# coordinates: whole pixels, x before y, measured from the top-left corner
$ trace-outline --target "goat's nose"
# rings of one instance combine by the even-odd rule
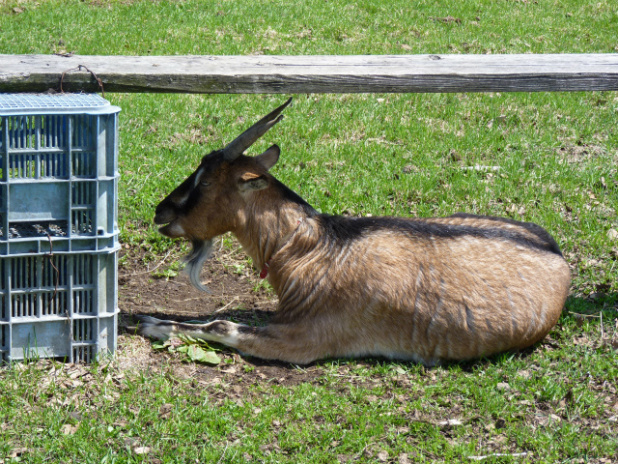
[[[166,224],[172,222],[176,218],[176,214],[172,210],[164,208],[157,208],[155,212],[154,223],[157,224]]]

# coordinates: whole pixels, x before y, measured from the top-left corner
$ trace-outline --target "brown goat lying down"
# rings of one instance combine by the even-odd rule
[[[280,151],[276,144],[257,157],[243,156],[245,150],[278,121],[289,100],[225,147],[204,156],[198,169],[157,206],[155,221],[164,235],[174,238],[184,237],[194,244],[186,266],[193,284],[206,291],[199,280],[200,270],[210,251],[213,238],[231,230],[279,295],[279,306],[268,326],[252,327],[221,320],[203,324],[183,324],[144,317],[140,326],[141,334],[159,339],[182,333],[231,346],[250,356],[302,364],[329,357],[383,356],[396,359],[411,360],[430,365],[451,360],[465,360],[525,348],[542,339],[558,321],[569,290],[570,271],[555,241],[545,230],[534,224],[498,218],[459,214],[444,218],[418,219],[390,218],[352,218],[320,214],[268,172],[278,160]]]

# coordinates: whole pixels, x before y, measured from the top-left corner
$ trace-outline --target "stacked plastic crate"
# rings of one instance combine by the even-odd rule
[[[97,95],[52,95],[0,94],[0,362],[40,357],[65,359],[71,362],[91,362],[100,354],[115,352],[117,340],[117,253],[118,249],[117,200],[118,176],[117,162],[119,109]]]

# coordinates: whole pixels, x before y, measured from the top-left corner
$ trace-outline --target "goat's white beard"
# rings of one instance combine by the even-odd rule
[[[210,257],[213,244],[213,240],[192,240],[193,249],[184,259],[186,265],[184,270],[188,275],[193,286],[202,291],[213,294],[212,293],[209,288],[202,284],[200,279],[200,275],[204,262]]]

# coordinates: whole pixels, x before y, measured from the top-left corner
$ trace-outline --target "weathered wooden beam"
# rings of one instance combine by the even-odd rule
[[[387,55],[347,56],[104,56],[0,55],[0,92],[43,92],[49,90],[97,92],[103,87],[106,92],[257,93],[352,93],[415,92],[562,91],[618,90],[618,54],[521,54],[517,55]]]

